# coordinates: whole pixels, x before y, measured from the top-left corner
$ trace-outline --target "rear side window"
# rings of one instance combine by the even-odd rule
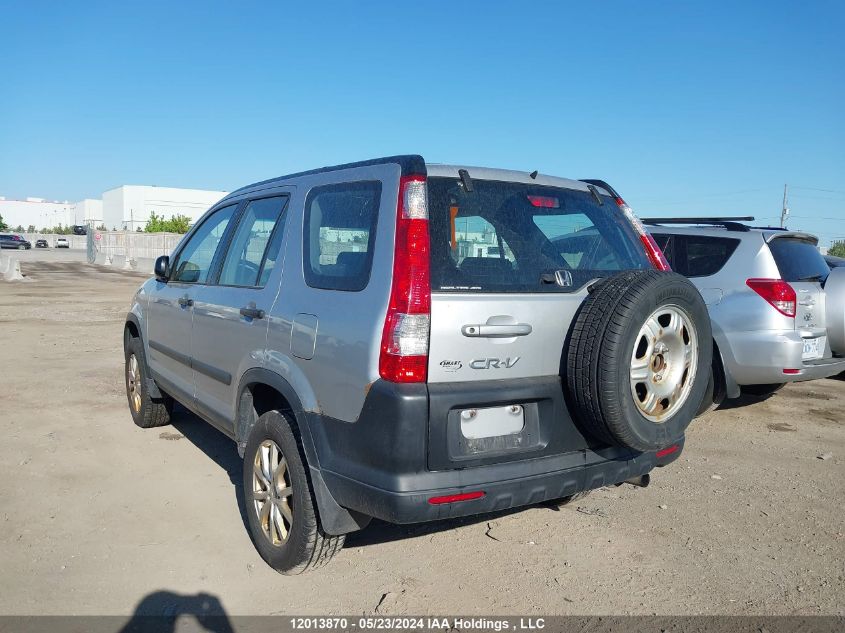
[[[740,240],[734,238],[680,234],[656,233],[653,237],[663,252],[673,270],[687,277],[693,278],[713,275],[721,270],[733,254],[739,244]]]
[[[306,283],[311,287],[334,290],[359,291],[365,288],[369,280],[372,262],[375,232],[381,194],[381,183],[377,181],[363,181],[316,187],[309,192],[305,205],[304,226],[304,271]]]
[[[830,272],[829,268],[817,248],[812,242],[797,238],[783,237],[774,239],[768,244],[783,280],[788,282],[811,281],[824,281]]]
[[[600,205],[590,192],[491,180],[473,180],[473,192],[465,191],[459,179],[437,177],[428,179],[429,224],[431,237],[431,282],[433,291],[478,292],[572,292],[593,279],[610,275],[622,270],[650,268],[640,242],[628,221],[611,198],[603,197]]]

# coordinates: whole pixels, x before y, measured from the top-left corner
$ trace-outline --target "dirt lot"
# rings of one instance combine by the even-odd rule
[[[301,577],[282,577],[266,567],[253,548],[242,522],[235,485],[241,474],[235,445],[215,430],[183,412],[172,427],[144,431],[132,425],[124,395],[121,338],[124,315],[140,276],[83,265],[77,253],[32,252],[23,254],[23,269],[33,283],[0,283],[0,521],[0,614],[130,614],[144,598],[143,610],[173,612],[187,597],[201,593],[216,597],[229,614],[311,613],[616,614],[845,614],[845,484],[845,381],[827,380],[789,387],[766,401],[746,400],[697,421],[689,431],[686,450],[679,461],[653,474],[652,486],[603,489],[565,508],[537,507],[477,520],[408,527],[375,524],[351,538],[331,566]]]

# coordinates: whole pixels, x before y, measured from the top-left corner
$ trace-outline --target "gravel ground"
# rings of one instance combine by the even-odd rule
[[[405,527],[377,523],[347,539],[347,546],[327,568],[299,577],[282,577],[266,567],[254,550],[243,525],[237,488],[241,466],[233,442],[184,411],[172,427],[144,431],[132,425],[123,390],[122,325],[131,295],[142,277],[81,263],[82,253],[22,252],[23,271],[33,283],[0,283],[0,457],[0,614],[129,614],[136,610],[173,612],[193,600],[209,600],[231,614],[311,613],[378,614],[845,614],[845,544],[843,516],[845,461],[845,382],[835,379],[792,385],[767,400],[745,399],[701,418],[689,430],[685,452],[677,462],[653,474],[650,488],[606,487],[566,507],[543,506],[469,520]]]

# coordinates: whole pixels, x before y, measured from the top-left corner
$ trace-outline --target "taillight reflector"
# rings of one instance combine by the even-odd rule
[[[486,496],[484,491],[474,491],[472,492],[428,498],[428,504],[436,505],[473,500]]]
[[[428,227],[428,212],[425,176],[419,175],[402,176],[400,182],[395,237],[393,273],[390,298],[384,326],[379,364],[379,374],[385,380],[404,383],[425,382],[427,374],[430,321],[430,243]]]
[[[656,452],[656,457],[660,458],[674,453],[679,450],[679,445],[673,445],[666,448],[660,450]]]
[[[639,237],[649,261],[656,270],[665,271],[671,271],[671,267],[665,257],[662,251],[649,233],[627,204],[621,197],[616,197],[615,201],[617,205],[629,221]]]
[[[799,369],[788,369],[786,368],[782,370],[784,375],[785,374],[792,375],[799,374],[801,370]]]
[[[782,280],[778,279],[752,278],[746,280],[746,284],[779,312],[789,317],[794,318],[796,313],[796,294],[794,289],[789,284]]]

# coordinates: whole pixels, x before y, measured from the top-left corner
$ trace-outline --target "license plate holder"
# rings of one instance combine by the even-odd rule
[[[469,409],[462,410],[460,414],[460,424],[461,434],[468,439],[480,439],[519,434],[525,426],[525,412],[522,405],[515,404],[500,407]]]
[[[822,337],[808,338],[804,338],[803,343],[802,360],[815,360],[822,357],[825,347],[826,336],[820,336]]]

